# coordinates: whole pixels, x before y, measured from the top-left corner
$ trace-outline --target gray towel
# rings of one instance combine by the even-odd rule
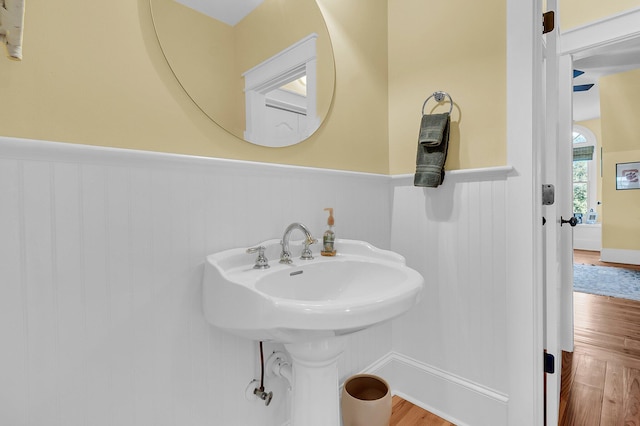
[[[418,142],[416,166],[416,173],[414,179],[414,186],[427,187],[436,187],[443,183],[444,177],[444,166],[446,159],[448,147],[450,127],[450,120],[449,113],[444,113],[440,114],[426,114],[422,116]]]

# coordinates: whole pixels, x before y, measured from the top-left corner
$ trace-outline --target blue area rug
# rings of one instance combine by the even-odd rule
[[[579,292],[616,297],[640,301],[640,271],[614,267],[606,267],[578,264],[574,264],[574,290]]]

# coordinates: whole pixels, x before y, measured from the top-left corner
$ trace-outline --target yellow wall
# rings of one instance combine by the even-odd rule
[[[640,145],[638,137],[640,133],[640,122],[637,118],[640,107],[640,69],[623,73],[602,77],[600,81],[601,112],[603,155],[603,247],[613,249],[640,250],[640,200],[640,190],[615,190],[616,163],[640,162]]]
[[[166,63],[154,34],[148,0],[116,0],[105,2],[78,0],[30,0],[26,6],[23,62],[15,62],[0,58],[0,90],[5,107],[0,115],[1,134],[8,136],[216,157],[382,173],[388,173],[387,58],[386,40],[387,0],[351,0],[347,2],[320,1],[334,45],[337,84],[333,107],[324,126],[308,140],[293,147],[273,149],[256,146],[233,137],[216,125],[198,109],[179,86]]]
[[[332,105],[324,125],[307,141],[292,147],[273,149],[252,145],[228,134],[204,115],[180,87],[165,60],[154,33],[148,0],[115,0],[107,2],[29,0],[26,11],[23,62],[13,62],[0,58],[0,89],[6,107],[0,117],[1,134],[9,136],[174,153],[380,173],[413,173],[421,106],[425,98],[435,90],[449,91],[455,102],[447,170],[502,165],[506,162],[506,2],[493,0],[489,3],[458,0],[437,3],[418,0],[352,0],[345,2],[318,0],[332,39],[336,68],[336,86]]]
[[[391,173],[411,173],[415,171],[417,139],[423,102],[432,92],[440,90],[448,92],[455,102],[452,118],[450,145],[446,166],[446,170],[506,165],[506,1],[492,0],[481,2],[462,0],[427,2],[423,0],[389,0],[389,152]],[[425,112],[429,113],[436,104],[432,98],[427,105]],[[449,111],[448,102],[434,112]]]
[[[640,7],[640,0],[617,0],[613,1],[591,0],[559,0],[559,9],[560,25],[561,29],[565,30],[573,28],[625,11]]]

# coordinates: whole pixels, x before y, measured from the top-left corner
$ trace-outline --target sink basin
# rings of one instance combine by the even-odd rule
[[[292,248],[293,265],[279,264],[280,240],[273,239],[259,244],[266,248],[265,253],[270,265],[269,269],[253,269],[256,254],[249,255],[244,248],[228,250],[210,255],[206,258],[203,286],[203,306],[206,319],[212,324],[231,333],[256,340],[275,340],[283,343],[304,342],[348,334],[391,319],[407,311],[417,302],[424,280],[420,274],[407,266],[403,257],[393,252],[379,249],[363,241],[339,239],[335,242],[339,253],[333,257],[324,257],[319,254],[319,247],[312,246],[314,260],[299,260],[300,247],[297,252]]]

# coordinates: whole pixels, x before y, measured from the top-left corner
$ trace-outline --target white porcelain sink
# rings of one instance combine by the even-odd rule
[[[424,281],[420,274],[407,266],[403,257],[393,252],[379,249],[361,241],[339,239],[335,241],[338,254],[333,257],[324,257],[319,254],[319,247],[312,246],[314,259],[299,260],[302,247],[295,248],[290,244],[292,264],[279,264],[281,248],[280,239],[262,242],[270,268],[266,269],[253,269],[257,254],[247,254],[246,248],[233,249],[210,255],[206,259],[203,283],[203,306],[205,317],[211,324],[234,334],[260,341],[273,340],[283,343],[292,360],[291,426],[340,426],[338,371],[338,360],[346,347],[346,335],[391,319],[409,310],[418,300]]]
[[[256,254],[249,255],[244,248],[227,250],[208,256],[206,260],[203,287],[205,316],[210,323],[229,332],[256,340],[273,340],[285,343],[310,341],[347,334],[391,319],[409,310],[417,301],[423,285],[423,277],[416,271],[406,266],[404,258],[393,252],[379,249],[361,241],[339,239],[335,242],[339,253],[332,258],[319,255],[319,247],[312,247],[314,260],[299,260],[299,251],[292,250],[293,265],[279,264],[281,246],[279,240],[270,240],[259,244],[266,247],[265,255],[269,260],[270,269],[253,269]]]

